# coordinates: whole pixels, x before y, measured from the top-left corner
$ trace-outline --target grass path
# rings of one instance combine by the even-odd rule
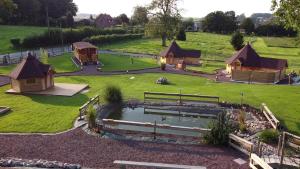
[[[240,93],[244,92],[244,102],[257,107],[264,101],[287,128],[294,133],[300,134],[300,107],[297,101],[300,95],[299,87],[295,86],[254,85],[225,83],[218,83],[202,78],[189,76],[166,74],[144,74],[142,75],[128,75],[104,76],[72,77],[65,77],[55,78],[56,82],[75,83],[85,83],[90,85],[90,92],[83,94],[79,94],[71,98],[55,96],[33,96],[9,95],[4,93],[10,86],[0,87],[0,105],[6,106],[10,106],[13,110],[10,114],[0,117],[0,132],[54,132],[66,130],[71,128],[73,120],[78,116],[78,109],[88,98],[98,94],[102,95],[105,86],[113,84],[120,86],[126,99],[134,98],[139,99],[143,99],[143,91],[164,92],[177,92],[181,89],[183,93],[211,95],[221,96],[221,100],[237,103],[239,103],[241,98]],[[162,76],[167,77],[172,84],[164,86],[155,84],[155,81]],[[129,80],[131,76],[135,76],[135,79]]]

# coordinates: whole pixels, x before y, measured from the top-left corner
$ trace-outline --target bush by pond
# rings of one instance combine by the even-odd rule
[[[219,145],[227,145],[229,140],[229,135],[233,130],[232,124],[230,123],[229,119],[226,114],[226,112],[222,112],[218,114],[217,120],[214,120],[209,127],[211,130],[212,131],[204,135],[204,139],[208,144]]]
[[[123,101],[123,96],[120,88],[116,86],[107,86],[105,90],[104,97],[105,101],[110,104],[117,104],[121,105]]]

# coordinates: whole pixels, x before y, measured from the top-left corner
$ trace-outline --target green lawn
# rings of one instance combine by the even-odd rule
[[[10,39],[14,38],[18,38],[22,40],[25,37],[31,35],[44,33],[43,32],[48,28],[44,27],[40,27],[26,26],[14,26],[0,25],[0,54],[4,54],[10,52],[19,51],[19,49],[13,49],[11,43],[10,44]]]
[[[65,72],[71,72],[79,70],[79,68],[74,65],[71,59],[72,53],[67,53],[60,56],[52,57],[51,56],[48,60],[49,64],[53,66],[54,67],[56,72],[60,73]],[[7,66],[0,66],[0,75],[7,75],[14,69],[16,65],[11,65]]]
[[[300,47],[300,39],[298,38],[282,37],[263,37],[264,42],[265,42],[268,47],[276,47],[291,48],[295,48]]]
[[[202,65],[198,66],[187,66],[187,70],[197,71],[210,74],[215,74],[217,69],[224,68],[225,68],[225,66],[223,62],[208,61],[204,61],[203,60]]]
[[[202,59],[215,60],[225,60],[233,55],[235,52],[230,43],[231,35],[224,35],[196,32],[198,33],[187,33],[187,41],[177,41],[182,48],[198,49],[202,51]],[[300,48],[272,47],[269,46],[265,43],[271,43],[268,41],[266,42],[266,37],[256,37],[253,46],[261,56],[277,58],[288,59],[289,63],[289,70],[300,71]],[[100,46],[101,49],[109,49],[119,51],[123,51],[136,53],[140,53],[159,54],[163,49],[160,39],[149,39],[144,39],[130,41],[127,41],[108,45]],[[296,40],[292,38],[274,38],[270,41],[272,42],[277,41],[278,44],[274,46],[281,46],[280,43],[288,43],[289,45],[296,44]],[[225,66],[215,62],[216,68],[221,68]],[[246,36],[245,41],[249,41],[253,38],[247,37]],[[170,41],[167,43],[170,44]]]
[[[135,70],[147,68],[151,68],[158,67],[157,60],[150,58],[137,58],[133,57],[131,61],[131,58],[127,56],[122,56],[106,54],[101,54],[100,56],[100,60],[103,65],[104,63],[104,66],[102,66],[102,70],[105,71],[118,71]]]
[[[265,102],[286,127],[287,125],[289,130],[300,135],[300,107],[298,102],[300,94],[299,87],[293,86],[260,85],[250,84],[217,83],[203,78],[189,76],[166,74],[144,74],[144,75],[128,75],[85,77],[64,77],[56,78],[56,82],[79,83],[84,83],[89,84],[91,88],[89,93],[83,94],[79,94],[73,97],[43,96],[32,96],[10,95],[4,93],[10,86],[0,87],[0,106],[10,106],[13,110],[10,114],[0,117],[0,132],[54,132],[61,131],[71,128],[73,120],[78,116],[78,109],[88,98],[102,93],[105,86],[110,84],[114,84],[120,86],[126,99],[131,98],[143,99],[143,91],[164,92],[177,92],[181,89],[183,93],[211,95],[221,96],[221,100],[238,103],[240,102],[240,93],[244,91],[244,100],[245,102],[257,107],[263,102]],[[155,80],[162,76],[167,77],[172,84],[164,86],[155,84]],[[136,79],[129,80],[132,76]]]

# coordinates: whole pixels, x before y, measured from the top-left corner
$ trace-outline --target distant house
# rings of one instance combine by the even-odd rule
[[[160,62],[172,65],[182,64],[193,65],[197,65],[200,63],[201,51],[199,50],[189,50],[181,49],[178,44],[174,41],[173,41],[169,47],[167,49],[160,53]]]
[[[37,58],[29,53],[27,57],[23,59],[21,63],[17,65],[17,67],[12,71],[10,75],[11,81],[11,87],[16,93],[29,92],[42,91],[53,87],[54,85],[54,74],[55,72],[53,68],[49,65],[41,63]]]
[[[98,62],[98,48],[95,46],[87,42],[77,42],[72,44],[72,48],[74,52],[74,54],[76,58],[80,63],[85,65],[91,63],[97,64]]]
[[[226,68],[227,73],[231,75],[232,80],[237,81],[257,82],[266,83],[277,83],[285,77],[286,69],[288,68],[288,64],[287,60],[283,59],[267,58],[259,56],[249,43],[233,56],[225,61],[227,65]]]

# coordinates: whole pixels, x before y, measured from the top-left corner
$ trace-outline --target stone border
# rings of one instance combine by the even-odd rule
[[[77,164],[61,163],[63,162],[54,161],[50,161],[38,159],[30,160],[14,158],[8,158],[4,159],[0,159],[0,167],[31,167],[44,168],[48,168],[67,169],[80,169],[82,168],[81,165]]]

